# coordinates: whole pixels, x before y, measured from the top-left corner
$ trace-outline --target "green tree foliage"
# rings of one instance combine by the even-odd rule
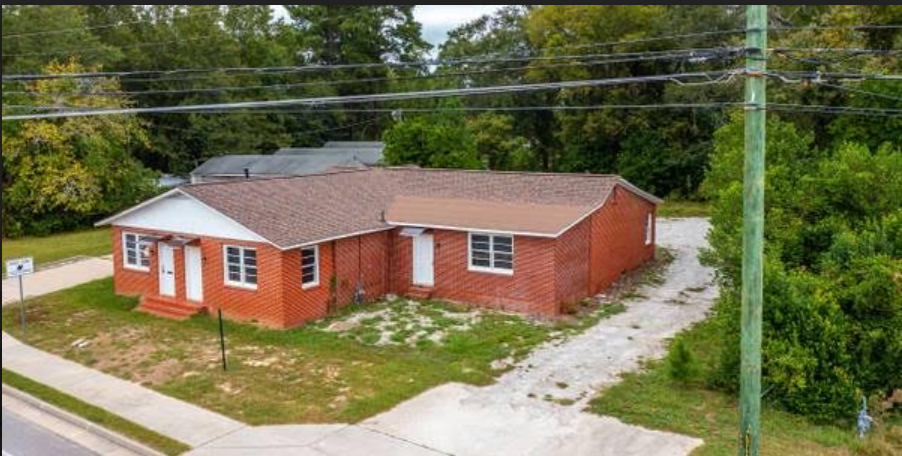
[[[902,386],[897,366],[902,365],[902,209],[902,153],[896,144],[887,143],[875,149],[863,144],[846,142],[818,149],[813,135],[774,115],[768,121],[766,193],[764,327],[764,383],[773,390],[767,396],[793,410],[825,420],[852,416],[862,395],[883,397]],[[716,314],[725,327],[723,332],[730,340],[722,357],[722,368],[714,383],[734,389],[738,380],[740,283],[743,132],[742,118],[738,116],[716,133],[716,145],[704,191],[715,200],[709,237],[712,247],[705,260],[719,267],[724,285]]]
[[[478,156],[473,138],[467,133],[465,116],[455,113],[448,113],[434,116],[419,116],[398,122],[384,134],[383,138],[386,143],[385,156],[386,163],[398,165],[415,165],[439,168],[464,168],[477,169],[482,167]]]
[[[509,170],[523,170],[534,169],[537,160],[526,138],[515,134],[512,116],[486,113],[469,120],[465,115],[453,111],[429,116],[416,116],[397,123],[385,133],[383,138],[386,143],[385,155],[387,163],[397,165],[416,165],[425,167]]]
[[[155,190],[154,175],[130,155],[129,150],[148,141],[141,121],[133,117],[112,116],[25,121],[3,132],[3,232],[6,237],[24,234],[42,234],[84,225],[103,215],[108,214],[140,201]],[[53,104],[54,92],[73,91],[100,93],[118,90],[118,84],[115,80],[93,79],[90,84],[70,79],[39,81],[32,89],[40,103]],[[68,99],[77,108],[119,108],[128,105],[123,98],[83,96]],[[47,73],[68,73],[85,71],[84,67],[74,63],[49,65]]]

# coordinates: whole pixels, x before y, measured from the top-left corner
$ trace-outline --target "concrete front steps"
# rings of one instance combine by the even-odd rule
[[[195,315],[206,311],[205,307],[187,303],[170,298],[159,296],[143,296],[137,310],[161,317],[177,320],[185,320]]]
[[[406,294],[409,298],[417,300],[425,300],[431,298],[434,291],[432,287],[421,286],[417,285],[412,285],[408,290]]]

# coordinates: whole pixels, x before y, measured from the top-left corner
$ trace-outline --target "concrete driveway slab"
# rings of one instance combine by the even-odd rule
[[[627,425],[613,418],[596,416],[582,411],[600,389],[616,382],[622,373],[639,369],[642,360],[664,355],[667,339],[705,317],[717,294],[712,270],[698,263],[698,250],[706,244],[707,221],[703,219],[660,220],[657,229],[659,244],[671,249],[676,259],[666,272],[663,285],[640,289],[644,297],[627,303],[627,310],[602,321],[579,335],[567,340],[553,342],[540,347],[492,385],[480,388],[455,384],[440,386],[364,422],[365,427],[458,456],[503,455],[562,455],[683,456],[702,443],[700,439]]]
[[[445,456],[447,454],[424,447],[420,444],[405,441],[395,436],[386,435],[382,433],[356,426],[348,426],[340,431],[330,435],[313,445],[315,449],[329,456],[366,456],[381,455],[404,456]]]

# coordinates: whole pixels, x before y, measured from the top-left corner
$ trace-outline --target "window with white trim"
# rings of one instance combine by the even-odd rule
[[[509,274],[513,274],[513,235],[508,235],[469,233],[469,269],[471,270]]]
[[[652,213],[648,213],[647,216],[645,228],[645,244],[648,245],[652,244],[654,218]]]
[[[257,285],[257,257],[255,248],[239,246],[226,245],[223,249],[224,253],[224,265],[225,283],[229,285],[255,289]]]
[[[133,233],[122,233],[123,259],[125,268],[148,271],[150,266],[150,258],[148,250],[149,244],[152,242],[150,237],[140,235]]]
[[[319,269],[318,246],[312,246],[301,249],[301,278],[302,288],[310,288],[319,285]]]

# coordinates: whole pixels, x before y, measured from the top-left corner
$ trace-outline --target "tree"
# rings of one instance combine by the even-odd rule
[[[473,138],[468,134],[465,116],[455,111],[427,116],[420,116],[404,119],[384,132],[383,139],[386,145],[384,153],[386,162],[393,165],[414,165],[438,168],[463,168],[478,169],[483,167],[478,155]]]
[[[764,381],[774,389],[770,396],[791,410],[826,421],[853,415],[862,395],[885,397],[902,383],[894,367],[902,363],[902,241],[902,208],[902,151],[889,143],[874,150],[863,144],[846,142],[819,149],[812,133],[776,116],[768,118],[766,194],[763,366]],[[743,133],[742,118],[738,115],[715,134],[715,152],[702,190],[715,200],[709,240],[713,249],[705,254],[705,261],[719,268],[723,288],[714,316],[722,322],[727,341],[715,383],[733,389],[738,381],[740,301],[741,230]]]
[[[485,113],[468,122],[466,129],[466,133],[471,136],[476,152],[480,157],[486,168],[493,170],[528,170],[538,168],[539,163],[528,140],[522,136],[516,135],[514,129],[514,120],[512,116],[489,113]]]
[[[154,175],[130,155],[129,150],[137,145],[146,145],[147,138],[141,122],[134,117],[117,116],[70,117],[59,120],[31,120],[22,122],[13,129],[5,130],[3,138],[4,179],[3,184],[3,230],[5,237],[26,234],[42,234],[82,226],[95,220],[97,216],[108,214],[140,201],[155,191]],[[112,79],[92,79],[90,83],[69,79],[39,81],[31,88],[36,95],[35,102],[40,105],[53,105],[56,92],[80,91],[86,94],[118,90],[118,82]],[[85,97],[68,98],[67,102],[78,108],[119,108],[127,106],[127,100],[115,97]],[[86,71],[81,65],[71,62],[64,64],[51,64],[45,70],[49,73],[68,73]]]

